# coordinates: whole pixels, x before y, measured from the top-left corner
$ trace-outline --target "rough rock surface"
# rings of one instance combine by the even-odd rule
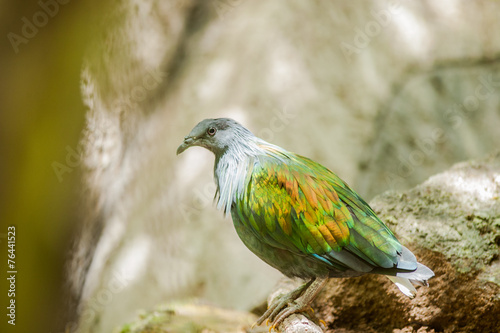
[[[483,159],[458,164],[447,171],[432,177],[422,184],[406,192],[388,192],[377,197],[371,203],[372,207],[397,235],[399,239],[413,251],[419,260],[434,270],[436,276],[430,280],[428,288],[421,287],[415,299],[411,300],[401,294],[389,280],[381,276],[365,276],[358,278],[332,280],[315,302],[320,317],[328,323],[329,332],[499,332],[500,302],[499,246],[500,242],[500,152]]]
[[[244,333],[258,317],[250,313],[219,308],[212,305],[204,304],[196,301],[191,303],[184,303],[164,305],[158,307],[153,311],[141,314],[139,319],[114,330],[117,333],[138,333],[142,332],[155,333],[195,333],[199,332],[210,333],[221,332]],[[262,330],[258,332],[266,332]]]

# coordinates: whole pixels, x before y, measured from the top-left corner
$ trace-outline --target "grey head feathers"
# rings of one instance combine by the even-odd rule
[[[214,176],[217,187],[215,198],[217,202],[217,208],[222,210],[226,213],[231,210],[231,205],[239,196],[243,195],[246,185],[250,179],[254,167],[262,158],[277,158],[282,159],[286,157],[289,153],[281,148],[256,137],[247,129],[234,120],[227,118],[220,118],[216,119],[206,119],[197,124],[187,136],[177,150],[178,155],[190,147],[195,146],[201,146],[213,152],[215,156]]]
[[[248,141],[255,137],[250,131],[232,119],[226,118],[220,118],[216,119],[206,119],[197,124],[188,135],[184,138],[184,142],[180,145],[177,151],[178,155],[188,148],[194,146],[201,146],[213,152],[216,156],[216,158],[220,158],[230,147],[237,146]]]

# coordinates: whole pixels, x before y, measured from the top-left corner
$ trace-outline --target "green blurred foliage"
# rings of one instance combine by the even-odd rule
[[[64,266],[70,250],[72,236],[81,220],[79,191],[81,187],[79,160],[74,158],[67,163],[68,147],[76,151],[84,119],[85,108],[81,101],[79,80],[82,61],[92,35],[99,33],[99,23],[107,1],[65,1],[41,0],[45,4],[52,3],[52,18],[38,1],[23,2],[3,1],[0,5],[0,16],[2,40],[0,51],[0,179],[0,210],[1,214],[0,235],[0,332],[62,332],[71,317],[67,299]],[[6,278],[7,266],[7,242],[4,237],[9,225],[16,225],[16,326],[8,325],[6,313],[8,287]],[[23,30],[26,20],[32,23],[38,19],[39,26],[29,39],[24,37]],[[54,161],[70,167],[59,178],[53,168]],[[23,42],[15,45],[9,37],[10,32],[22,38]]]

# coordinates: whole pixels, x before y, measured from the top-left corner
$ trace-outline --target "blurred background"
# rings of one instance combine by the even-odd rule
[[[27,2],[0,2],[3,40],[0,52],[0,142],[1,165],[0,294],[6,299],[7,226],[16,225],[16,327],[8,326],[4,314],[0,327],[16,331],[65,332],[110,332],[114,327],[132,320],[138,311],[160,304],[199,298],[223,307],[248,310],[262,303],[281,274],[257,260],[238,240],[230,219],[214,209],[213,156],[203,149],[191,149],[177,158],[174,150],[197,122],[208,117],[233,117],[263,139],[313,159],[332,169],[368,200],[385,191],[407,189],[459,161],[480,157],[498,149],[500,141],[500,34],[500,1],[337,1],[157,0],[91,1],[43,0]]]

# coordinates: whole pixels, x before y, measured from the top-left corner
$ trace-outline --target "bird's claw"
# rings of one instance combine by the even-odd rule
[[[270,323],[269,332],[276,329],[287,317],[295,313],[304,312],[311,310],[311,306],[299,304],[294,301],[284,304],[283,300],[281,300],[265,313],[255,324],[259,325],[265,320],[268,327]]]
[[[265,320],[267,327],[271,321],[271,326],[275,326],[274,323],[274,319],[279,312],[284,308],[291,302],[295,299],[296,295],[295,293],[291,293],[284,295],[280,296],[271,304],[263,315],[257,320],[256,324],[261,325]]]
[[[278,296],[272,304],[270,304],[264,314],[257,320],[256,325],[261,325],[265,320],[267,327],[271,322],[270,332],[275,329],[289,316],[295,313],[311,311],[314,317],[314,311],[310,305],[310,297],[303,298],[303,292],[311,285],[312,281],[309,282],[304,284],[286,294]]]
[[[304,306],[295,302],[288,304],[288,306],[277,313],[273,321],[273,326],[277,327],[278,326],[288,317],[293,314],[300,312],[304,312],[308,310],[309,306]]]

